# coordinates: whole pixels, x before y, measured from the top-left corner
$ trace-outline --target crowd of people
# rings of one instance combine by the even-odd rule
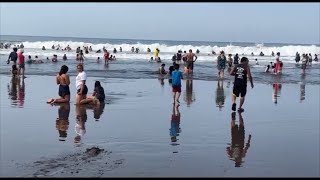
[[[238,109],[239,111],[243,111],[242,105],[243,105],[246,87],[247,77],[248,77],[251,83],[251,87],[253,88],[252,78],[249,65],[249,59],[245,57],[240,58],[237,52],[232,58],[232,54],[225,55],[225,51],[220,51],[220,53],[216,58],[218,72],[218,76],[220,79],[224,79],[225,70],[228,66],[228,71],[230,75],[235,76],[233,93],[234,97],[232,98],[233,104],[232,110],[235,110],[235,99],[240,96],[240,105]],[[165,67],[166,63],[162,63],[157,72],[162,75],[167,75],[170,83],[172,84],[172,89],[174,102],[179,102],[179,99],[181,91],[181,79],[183,79],[183,75],[192,75],[194,71],[194,65],[198,58],[197,54],[201,53],[198,48],[195,55],[190,48],[188,53],[185,51],[179,50],[172,58],[173,64],[169,67],[169,71],[166,71]],[[83,66],[85,58],[85,55],[93,51],[92,47],[86,47],[84,46],[82,50],[79,46],[76,50],[76,59],[80,64],[76,67],[79,71],[76,82],[78,91],[76,98],[76,104],[81,104],[90,103],[99,104],[99,102],[96,98],[101,99],[101,89],[96,92],[96,88],[92,96],[86,96],[88,90],[85,84],[86,78],[86,74],[83,70]],[[23,45],[21,43],[19,53],[17,45],[10,54],[7,63],[13,62],[12,71],[11,69],[13,75],[21,76],[25,79],[25,63],[34,64],[44,63],[44,61],[38,59],[36,55],[34,60],[29,54],[27,62],[25,62]],[[60,98],[54,99],[50,99],[48,103],[70,102],[70,96],[69,87],[70,81],[68,75],[66,75],[68,68],[65,64],[57,76],[57,84],[59,84],[59,94]],[[276,52],[275,62],[271,62],[266,67],[265,72],[269,72],[275,74],[282,74],[283,63],[280,56],[280,52]],[[295,60],[297,64],[301,61],[302,74],[304,74],[306,67],[312,63],[312,58],[311,54],[303,54],[301,60],[299,54],[297,51]],[[110,54],[107,49],[103,48],[103,58],[106,65],[111,61],[117,60],[115,56]],[[161,60],[159,56],[160,50],[156,48],[150,61],[161,62]],[[60,49],[68,51],[72,50],[69,45],[65,48],[61,48],[60,45],[56,46],[52,45],[52,49],[58,50]],[[56,62],[58,61],[58,57],[55,53],[50,61]],[[139,48],[132,47],[132,53],[139,53]],[[64,61],[69,60],[65,53],[62,58]],[[184,65],[182,73],[179,70],[181,65]],[[317,55],[314,56],[314,61],[318,61]],[[117,49],[115,47],[112,53],[117,53]],[[101,60],[98,56],[97,60],[98,64]],[[254,62],[258,65],[257,58]],[[100,49],[95,53],[101,53]],[[259,55],[264,56],[263,51]],[[43,45],[43,50],[47,49]],[[147,52],[151,52],[150,47]],[[120,52],[122,52],[122,48],[120,47]],[[99,88],[99,84],[97,81],[97,85]]]

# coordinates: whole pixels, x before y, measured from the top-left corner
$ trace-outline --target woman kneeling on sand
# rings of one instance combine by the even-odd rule
[[[47,103],[52,103],[50,104],[59,103],[65,103],[70,101],[70,94],[69,83],[70,85],[69,75],[67,74],[68,70],[68,67],[65,65],[63,65],[60,71],[58,75],[57,73],[56,79],[56,83],[59,84],[59,89],[58,93],[60,97],[61,98],[53,99],[52,98],[47,101]]]
[[[94,92],[93,92],[92,96],[87,97],[87,98],[80,101],[80,104],[84,104],[93,103],[96,105],[101,105],[99,104],[104,103],[105,97],[104,88],[101,86],[100,81],[96,81],[95,84]]]

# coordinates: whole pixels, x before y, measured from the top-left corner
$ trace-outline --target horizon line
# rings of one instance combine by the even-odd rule
[[[134,39],[122,38],[124,39],[118,38],[112,38],[94,37],[78,37],[60,36],[49,36],[41,35],[37,36],[33,35],[8,35],[0,34],[0,36],[17,36],[34,37],[44,37],[61,38],[74,38],[91,39],[102,39],[119,40],[139,40],[156,41],[168,41],[193,42],[200,42],[217,43],[244,43],[261,44],[280,44],[305,45],[320,45],[320,41],[319,44],[313,43],[291,43],[277,42],[279,43],[271,42],[250,42],[230,41],[224,41],[226,42],[220,41],[205,41],[183,40],[170,40],[144,39]]]

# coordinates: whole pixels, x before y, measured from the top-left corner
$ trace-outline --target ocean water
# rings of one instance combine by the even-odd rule
[[[160,49],[160,56],[167,71],[172,62],[171,58],[178,50],[187,51],[191,49],[195,52],[199,49],[198,59],[195,64],[193,76],[187,78],[205,80],[217,80],[216,55],[211,55],[212,49],[217,53],[223,49],[227,54],[233,54],[238,53],[240,57],[245,56],[249,58],[252,73],[254,80],[263,83],[297,83],[301,82],[315,84],[320,84],[320,62],[313,62],[312,66],[308,66],[306,72],[306,76],[301,76],[301,64],[296,64],[294,59],[297,51],[301,54],[306,53],[316,54],[320,55],[320,48],[319,44],[279,44],[269,43],[265,44],[261,43],[257,44],[251,43],[229,42],[172,41],[156,40],[111,39],[93,38],[46,37],[26,36],[0,36],[0,43],[10,43],[13,45],[19,45],[23,42],[26,59],[30,54],[33,60],[36,55],[46,63],[26,65],[26,74],[35,75],[55,75],[63,64],[69,65],[69,74],[75,74],[77,61],[75,60],[77,47],[90,46],[94,50],[85,55],[85,69],[89,76],[115,78],[140,79],[167,78],[165,77],[160,77],[156,72],[160,64],[148,62],[153,53],[156,48]],[[281,53],[281,59],[284,63],[283,71],[283,75],[275,75],[264,72],[266,65],[271,62],[275,62],[275,57],[271,56],[272,51]],[[10,73],[10,66],[5,63],[12,49],[8,49],[0,49],[0,74],[6,74]],[[104,62],[96,63],[97,57],[103,58],[103,53],[95,53],[99,49],[104,47],[118,59],[112,62],[107,67]],[[46,60],[47,56],[51,59],[54,53],[58,55],[58,63],[54,63]],[[139,53],[131,53],[132,47],[141,49]],[[69,44],[71,51],[62,51],[61,48],[66,48]],[[52,44],[56,47],[60,45],[60,50],[51,49]],[[64,53],[68,58],[67,62],[62,60]],[[226,75],[226,79],[232,80],[231,76]],[[259,56],[260,51],[264,53],[264,56]],[[258,61],[259,65],[254,64],[256,58]],[[46,50],[41,50],[42,46],[46,46]],[[148,48],[152,49],[150,53],[146,52]],[[114,47],[118,52],[113,54]],[[123,51],[119,52],[121,46]],[[182,66],[179,70],[184,70]],[[254,52],[254,56],[250,55]]]

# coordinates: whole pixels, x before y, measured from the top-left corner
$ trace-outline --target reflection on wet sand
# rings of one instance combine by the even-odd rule
[[[188,107],[190,107],[190,106],[195,100],[195,93],[193,91],[193,80],[187,79],[189,80],[184,81],[186,82],[186,86],[185,90],[186,88],[184,95],[184,100],[187,104]]]
[[[87,120],[87,116],[86,107],[83,105],[76,105],[76,122],[75,129],[76,135],[74,139],[75,144],[78,146],[80,146],[82,144],[81,141],[86,132],[85,124]]]
[[[24,106],[25,94],[25,85],[24,78],[17,77],[13,76],[11,80],[10,84],[8,84],[8,91],[9,97],[11,100],[11,105],[15,106],[23,108],[22,107]]]
[[[224,106],[225,98],[225,94],[223,86],[223,80],[219,80],[218,82],[217,80],[216,96],[216,100],[215,98],[216,103],[216,107],[219,107],[220,112]]]
[[[173,146],[180,145],[176,142],[178,141],[177,137],[181,132],[180,123],[181,117],[179,109],[179,106],[181,105],[173,103],[171,119],[171,121],[170,125],[171,125],[170,129],[170,133],[171,145]],[[178,152],[174,152],[172,153],[176,153]]]
[[[56,129],[58,130],[59,134],[59,141],[65,141],[67,137],[67,131],[69,127],[69,120],[70,108],[70,104],[68,103],[60,103],[62,104],[57,104],[60,106],[58,110],[58,116],[59,116],[56,120]]]
[[[98,105],[91,104],[81,105],[81,106],[87,109],[91,109],[93,110],[93,114],[95,121],[99,121],[100,118],[101,120],[101,115],[103,114],[105,106],[105,102],[102,102]]]
[[[273,85],[273,90],[272,99],[275,104],[277,104],[278,100],[279,96],[280,98],[282,85],[281,83],[273,83],[272,87]]]
[[[244,146],[245,140],[245,130],[244,123],[242,115],[242,113],[238,113],[239,117],[239,124],[240,125],[236,124],[236,112],[232,112],[231,115],[231,143],[230,147],[227,147],[226,150],[230,160],[234,161],[235,163],[235,167],[241,167],[243,162],[245,161],[241,160],[246,156],[247,150],[249,149],[251,140],[251,134],[249,134],[247,143]]]
[[[302,101],[305,100],[305,84],[306,86],[305,79],[305,75],[303,75],[301,76],[300,89],[300,103],[304,102]]]

